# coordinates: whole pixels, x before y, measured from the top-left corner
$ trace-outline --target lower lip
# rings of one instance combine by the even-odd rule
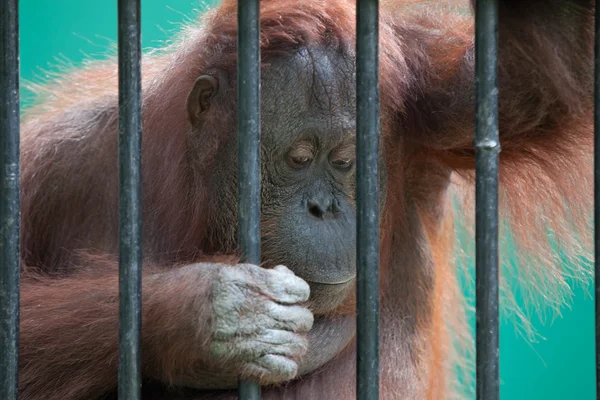
[[[324,285],[336,286],[343,285],[347,284],[354,281],[355,280],[355,276],[353,276],[353,277],[343,281],[337,282],[323,282],[313,281],[307,280],[308,283]]]

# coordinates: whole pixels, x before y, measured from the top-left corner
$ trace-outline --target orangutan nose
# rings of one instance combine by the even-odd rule
[[[316,195],[318,196],[313,196],[307,200],[307,206],[309,215],[319,219],[333,218],[341,212],[339,204],[337,200],[331,195]]]

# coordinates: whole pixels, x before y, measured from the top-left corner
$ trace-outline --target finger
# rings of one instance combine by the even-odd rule
[[[310,293],[310,286],[302,279],[293,274],[286,266],[278,266],[268,272],[270,272],[266,285],[268,289],[268,293],[276,301],[283,304],[292,304],[305,302],[309,299]]]
[[[294,361],[278,356],[266,355],[257,362],[244,365],[241,372],[242,378],[254,381],[255,380],[264,385],[278,383],[293,379],[297,375],[298,367]]]
[[[306,333],[312,328],[314,321],[314,317],[311,311],[304,307],[300,306],[287,306],[279,304],[270,301],[266,306],[266,313],[273,321],[273,328],[292,331],[299,333]]]
[[[279,265],[272,269],[266,269],[256,265],[250,264],[239,264],[234,267],[226,267],[220,270],[220,281],[235,288],[253,291],[263,294],[274,300],[283,304],[293,304],[307,301],[310,295],[310,288],[308,284],[283,265]]]
[[[274,267],[273,270],[282,271],[284,272],[293,274],[293,272],[287,267],[283,265],[278,265]]]
[[[298,371],[298,367],[297,363],[285,357],[277,355],[270,354],[262,357],[256,362],[257,365],[269,371],[272,376],[278,381],[283,381],[292,379],[296,376]]]
[[[233,339],[222,341],[216,340],[211,343],[211,354],[213,357],[228,358],[235,358],[240,360],[249,361],[255,360],[267,354],[273,354],[285,356],[291,358],[297,358],[306,353],[308,343],[306,338],[288,331],[276,330],[266,330],[259,335],[248,337],[237,337]]]

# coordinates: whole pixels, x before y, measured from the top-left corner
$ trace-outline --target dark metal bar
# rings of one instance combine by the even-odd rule
[[[475,14],[476,31],[475,41],[476,55],[476,125],[475,140],[476,162],[476,349],[477,400],[499,400],[499,310],[498,305],[499,297],[498,284],[499,274],[498,225],[498,162],[500,147],[498,129],[497,48],[498,8],[497,0],[477,0]]]
[[[141,206],[142,194],[141,161],[142,130],[141,107],[141,55],[140,0],[118,0],[118,46],[119,68],[119,246],[119,348],[118,391],[119,399],[135,400],[141,398],[141,351],[140,347],[141,325],[142,217]]]
[[[0,5],[0,174],[2,187],[0,189],[0,347],[0,400],[16,400],[18,396],[18,350],[19,316],[20,234],[20,168],[19,157],[20,153],[19,70],[19,45],[18,0],[2,0]]]
[[[377,400],[379,395],[379,209],[379,139],[380,117],[379,86],[378,35],[379,0],[357,0],[357,41],[356,45],[357,61],[356,83],[357,87],[357,306],[357,400]]]
[[[260,23],[260,0],[247,0],[238,2],[238,155],[239,159],[238,180],[239,199],[238,212],[238,236],[240,252],[244,261],[258,265],[260,264],[260,139],[260,45],[259,41]],[[259,400],[262,393],[259,384],[243,381],[239,382],[239,396],[241,400]]]
[[[600,271],[599,267],[600,263],[600,160],[600,0],[596,0],[595,25],[595,49],[594,72],[594,247],[595,251],[594,258],[595,302],[595,328],[596,380],[596,398],[600,400]]]

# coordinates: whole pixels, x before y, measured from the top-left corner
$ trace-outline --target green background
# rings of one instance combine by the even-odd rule
[[[561,317],[545,324],[533,317],[533,323],[541,338],[533,344],[519,335],[512,320],[502,320],[501,335],[501,399],[521,400],[590,399],[594,399],[594,360],[593,299],[582,289],[576,288],[574,299],[569,308],[563,308]],[[88,1],[76,0],[22,0],[20,4],[21,54],[21,67],[22,79],[39,81],[45,77],[47,72],[56,70],[56,65],[72,64],[76,65],[86,58],[96,58],[115,53],[117,29],[117,0]],[[142,41],[145,49],[158,47],[178,29],[178,24],[194,16],[193,10],[197,9],[201,2],[188,0],[144,0],[142,4]],[[24,89],[22,94],[23,106],[27,105],[31,99],[30,93]]]

